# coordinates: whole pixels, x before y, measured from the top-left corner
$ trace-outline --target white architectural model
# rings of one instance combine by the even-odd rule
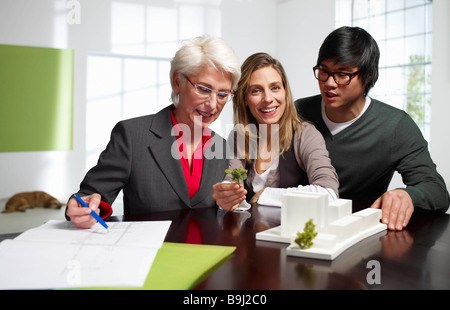
[[[265,231],[256,234],[256,239],[261,240],[279,242],[291,244],[286,250],[288,255],[321,259],[332,260],[348,248],[365,238],[382,231],[386,230],[387,225],[380,223],[381,215],[381,209],[368,208],[352,214],[352,200],[339,199],[329,203],[327,194],[292,192],[283,196],[281,210],[281,225]],[[308,249],[300,249],[298,245],[294,242],[297,232],[303,232],[304,224],[312,218],[316,226],[317,236],[314,238],[312,247]]]

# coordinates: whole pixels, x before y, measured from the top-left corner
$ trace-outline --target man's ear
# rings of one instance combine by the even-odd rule
[[[367,96],[366,90],[367,86],[372,81],[373,77],[374,76],[369,76],[367,80],[365,81],[363,85],[364,89],[364,95]]]

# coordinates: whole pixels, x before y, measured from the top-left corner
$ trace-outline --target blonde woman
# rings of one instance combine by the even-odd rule
[[[233,211],[248,197],[250,202],[267,205],[281,206],[281,195],[289,191],[322,192],[328,194],[331,201],[338,198],[338,178],[334,168],[331,164],[323,137],[312,124],[300,121],[295,108],[288,80],[285,72],[280,62],[265,53],[258,53],[248,57],[241,67],[241,77],[233,101],[235,126],[228,140],[233,151],[233,157],[230,161],[229,168],[231,170],[240,166],[248,170],[248,177],[242,187],[235,183],[230,183],[230,176],[225,177],[225,182],[218,183],[213,186],[214,193],[213,197],[218,205],[228,211]]]

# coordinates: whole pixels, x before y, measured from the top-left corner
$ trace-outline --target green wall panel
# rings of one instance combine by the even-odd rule
[[[61,150],[71,150],[73,146],[73,88],[74,56],[73,49],[60,49],[4,45],[0,45],[0,152],[48,151]]]

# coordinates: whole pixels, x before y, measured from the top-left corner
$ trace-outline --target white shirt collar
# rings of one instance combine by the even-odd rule
[[[363,109],[361,113],[355,118],[347,122],[341,123],[336,123],[332,121],[327,117],[323,101],[322,99],[321,106],[322,117],[325,123],[332,135],[335,135],[351,125],[357,120],[365,113],[369,106],[371,102],[371,98],[370,97],[366,97],[365,104]]]

